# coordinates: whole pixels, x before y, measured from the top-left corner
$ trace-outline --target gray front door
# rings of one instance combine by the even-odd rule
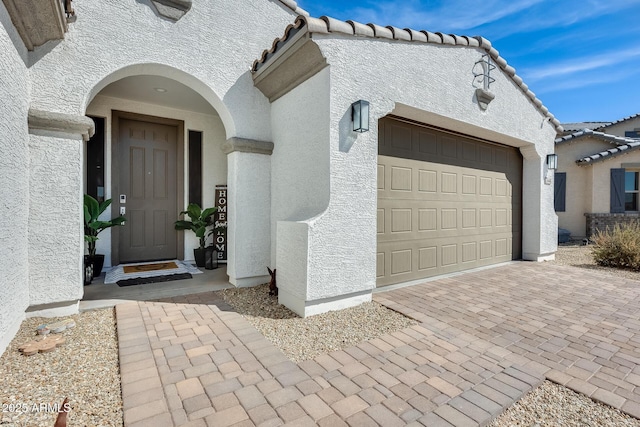
[[[178,128],[174,126],[121,118],[119,124],[119,147],[118,151],[119,171],[119,194],[113,196],[114,203],[118,205],[120,195],[126,195],[126,203],[121,203],[120,207],[125,207],[127,220],[124,227],[119,227],[119,258],[121,263],[167,259],[175,259],[177,255],[177,233],[174,229],[174,223],[178,217],[177,190],[177,144]]]

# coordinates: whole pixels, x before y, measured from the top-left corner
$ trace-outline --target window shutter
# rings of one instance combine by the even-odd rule
[[[610,213],[625,213],[625,168],[616,168],[611,170],[610,199]]]
[[[566,208],[566,172],[559,172],[554,174],[554,208],[556,212],[565,212]]]

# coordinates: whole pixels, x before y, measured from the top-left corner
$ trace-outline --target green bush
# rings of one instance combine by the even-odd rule
[[[640,270],[640,222],[635,221],[620,225],[615,225],[612,230],[608,228],[605,232],[598,231],[592,239],[595,244],[592,250],[592,254],[596,263],[602,266]]]

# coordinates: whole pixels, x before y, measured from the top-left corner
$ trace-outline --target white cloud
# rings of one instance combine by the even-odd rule
[[[625,49],[588,57],[576,58],[558,63],[553,63],[534,69],[527,69],[523,70],[522,75],[525,80],[532,81],[536,81],[547,78],[570,76],[576,74],[597,70],[627,62],[636,58],[640,57],[640,46]],[[603,75],[607,74],[604,70]]]
[[[372,22],[381,25],[392,25],[430,31],[455,32],[461,34],[474,35],[480,30],[481,35],[489,35],[493,41],[515,34],[569,26],[576,23],[597,17],[601,18],[611,13],[640,4],[640,0],[561,0],[488,0],[473,2],[466,0],[408,0],[400,2],[396,0],[364,1],[353,2],[357,5],[353,7],[346,6],[342,3],[331,11],[331,1],[326,2],[328,7],[322,7],[323,0],[319,0],[312,6],[310,0],[298,1],[302,7],[309,6],[323,14],[328,14],[343,20],[350,19],[365,23]]]
[[[580,78],[568,78],[546,82],[543,82],[532,89],[537,95],[561,92],[593,86],[605,85],[606,86],[611,86],[615,83],[640,73],[640,70],[634,69],[623,69],[612,73],[583,76]]]
[[[394,25],[419,29],[432,29],[436,31],[457,31],[472,28],[491,23],[511,15],[522,12],[534,5],[544,2],[546,0],[516,0],[506,3],[501,0],[488,0],[476,3],[470,7],[469,2],[464,0],[452,0],[441,3],[433,7],[428,3],[413,0],[404,2],[399,6],[397,1],[380,1],[369,7],[358,7],[351,10],[353,14],[352,19],[366,23],[371,22],[383,25]]]

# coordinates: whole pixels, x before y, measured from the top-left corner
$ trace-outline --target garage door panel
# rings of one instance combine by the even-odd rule
[[[377,259],[379,264],[377,269],[378,275],[378,286],[382,286],[435,276],[493,264],[497,262],[505,262],[512,259],[511,254],[497,255],[496,251],[501,254],[509,250],[509,238],[505,237],[491,240],[453,242],[449,239],[431,239],[420,242],[391,242],[385,245],[385,250],[378,253]]]
[[[382,137],[379,145],[378,190],[378,286],[419,279],[520,258],[521,242],[521,176],[522,158],[517,150],[384,118],[380,123]]]
[[[494,236],[502,234],[513,235],[512,225],[496,226],[496,212],[479,211],[474,214],[471,209],[458,211],[453,214],[451,210],[445,209],[443,214],[440,210],[432,208],[418,209],[397,209],[382,213],[378,213],[378,245],[399,240],[428,239],[443,237],[450,239],[458,236],[462,237],[475,236],[479,239],[485,236]],[[388,217],[394,217],[393,221],[389,220],[382,222]],[[481,221],[489,221],[487,225]],[[504,217],[504,213],[499,215]]]
[[[380,164],[378,164],[377,171],[377,180],[378,190],[383,190],[386,188],[385,185],[385,166]]]

